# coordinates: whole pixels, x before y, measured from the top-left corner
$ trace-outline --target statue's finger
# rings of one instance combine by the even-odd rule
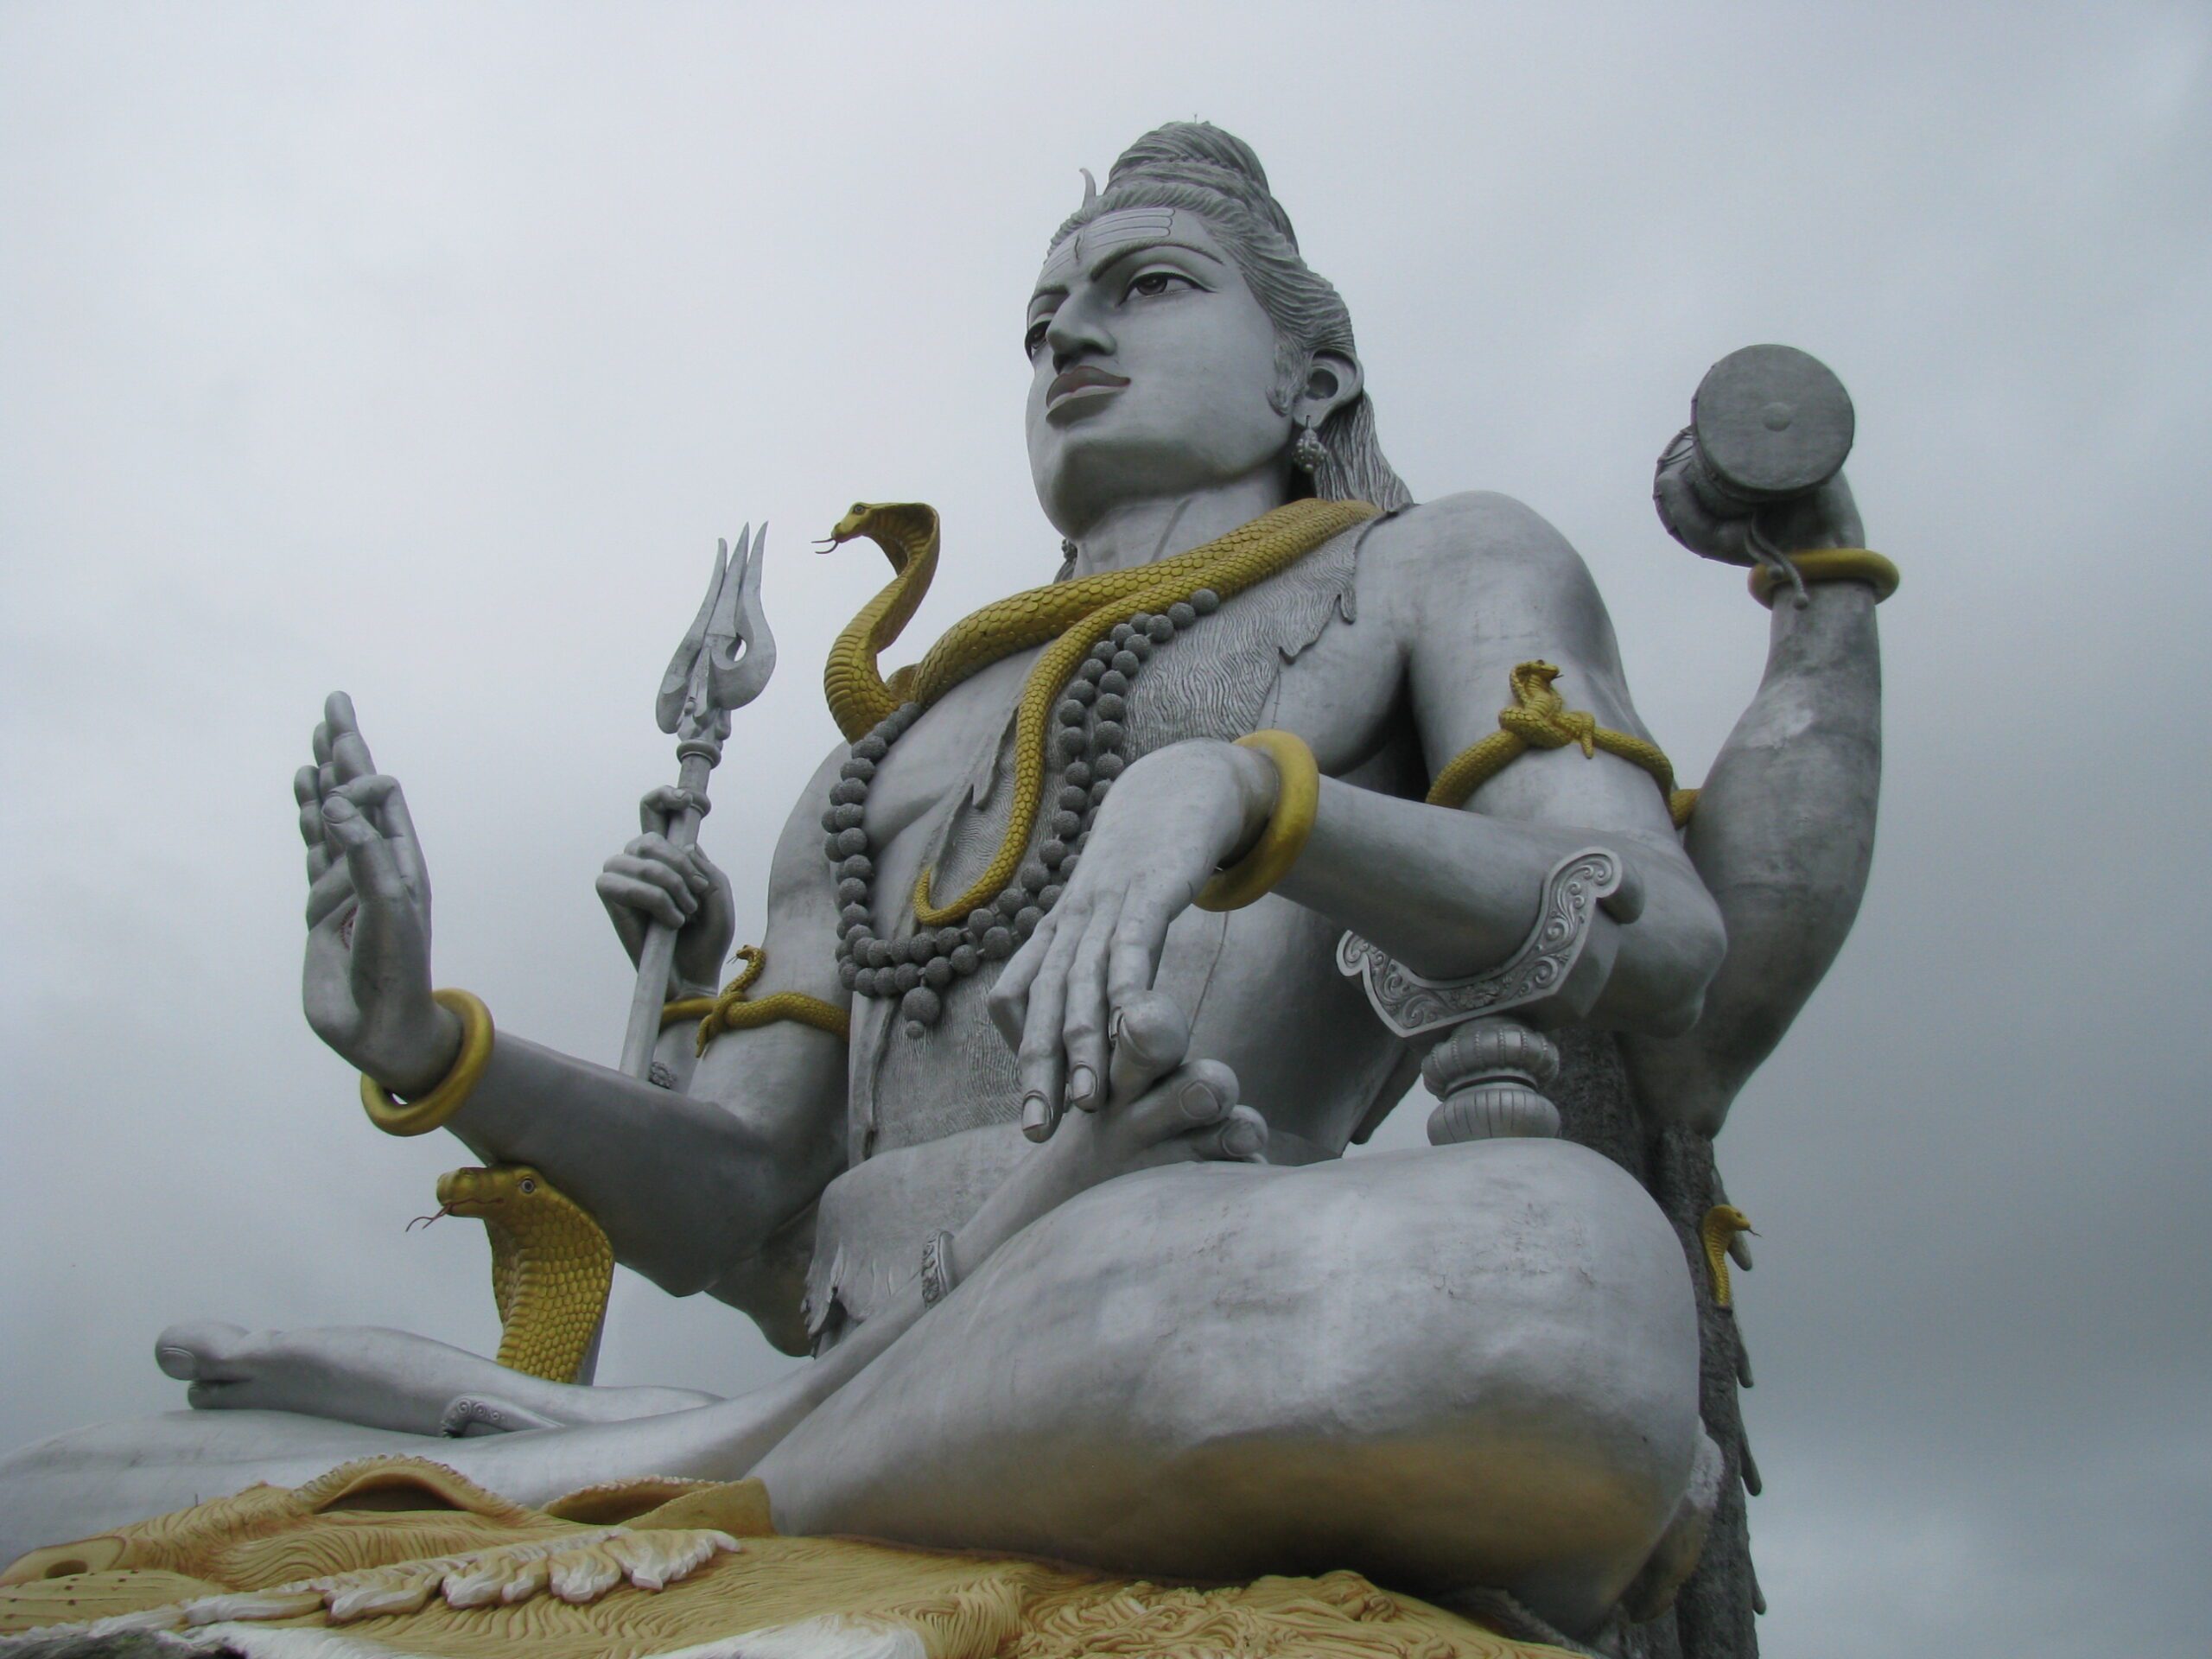
[[[332,734],[329,722],[326,720],[315,726],[311,739],[311,749],[318,767],[327,766],[332,759]]]
[[[1010,1050],[1020,1051],[1027,1025],[1029,993],[1058,925],[1058,912],[1048,914],[1030,938],[1010,959],[986,997],[987,1009]]]
[[[343,906],[355,901],[356,894],[349,866],[341,860],[329,862],[311,881],[305,910],[306,926],[311,931]]]
[[[1108,994],[1113,1007],[1122,1007],[1137,997],[1153,990],[1160,958],[1173,916],[1169,905],[1154,894],[1147,893],[1133,899],[1121,909],[1113,937],[1109,968]]]
[[[1058,929],[1029,990],[1027,1018],[1017,1056],[1018,1084],[1021,1092],[1021,1122],[1024,1134],[1034,1142],[1049,1138],[1057,1124],[1065,1100],[1065,1067],[1063,1032],[1068,983],[1067,971],[1078,939],[1073,929]]]
[[[604,866],[606,873],[630,880],[643,890],[651,892],[658,901],[649,906],[657,917],[679,927],[697,910],[698,899],[681,875],[664,864],[647,858],[617,855]]]
[[[626,878],[604,872],[595,880],[594,889],[607,911],[626,953],[635,961],[641,950],[645,931],[644,921],[631,899],[632,893]]]
[[[613,899],[642,918],[680,930],[689,919],[674,899],[646,880],[615,872],[604,873],[596,884],[603,899]]]
[[[1126,1107],[1126,1122],[1116,1126],[1142,1146],[1150,1146],[1223,1122],[1236,1103],[1236,1080],[1230,1069],[1217,1062],[1198,1061],[1179,1066],[1166,1074]]]
[[[1109,1064],[1106,1033],[1108,1018],[1106,962],[1117,907],[1096,910],[1084,923],[1069,964],[1062,1040],[1066,1062],[1065,1104],[1079,1109],[1094,1110],[1105,1103]]]
[[[365,741],[357,732],[334,730],[332,746],[333,761],[340,783],[344,784],[373,773],[376,770]]]
[[[702,894],[712,883],[690,849],[677,848],[663,836],[647,833],[638,837],[626,851],[628,856],[652,860],[673,872],[693,893]]]
[[[334,747],[336,740],[343,736],[360,737],[360,730],[355,709],[349,696],[341,690],[334,690],[327,696],[324,709],[324,721]]]
[[[1264,1119],[1251,1107],[1241,1104],[1233,1108],[1221,1124],[1200,1130],[1192,1136],[1192,1144],[1202,1158],[1227,1161],[1264,1162],[1268,1134]]]
[[[389,843],[365,817],[342,796],[333,795],[325,801],[324,819],[343,856],[354,888],[364,896],[401,902],[410,901],[413,897]]]
[[[1109,1016],[1109,1034],[1110,1046],[1109,1072],[1112,1099],[1116,1102],[1134,1101],[1185,1060],[1190,1039],[1189,1022],[1178,1004],[1164,993],[1147,989],[1116,1004]]]

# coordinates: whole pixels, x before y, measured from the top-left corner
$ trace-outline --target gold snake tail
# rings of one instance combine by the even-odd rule
[[[483,1221],[492,1249],[493,1289],[503,1327],[497,1363],[526,1374],[566,1383],[577,1378],[604,1314],[613,1268],[613,1255],[604,1233],[588,1213],[550,1184],[535,1168],[519,1165],[453,1171],[440,1179],[437,1197],[448,1211]]]
[[[1667,799],[1670,818],[1677,828],[1687,823],[1694,809],[1699,791],[1676,788],[1671,761],[1654,743],[1631,734],[1599,728],[1590,713],[1567,710],[1563,697],[1552,688],[1562,671],[1541,660],[1520,663],[1509,676],[1515,702],[1498,714],[1499,729],[1462,751],[1438,772],[1426,798],[1431,804],[1458,806],[1513,761],[1532,749],[1556,749],[1575,745],[1589,758],[1600,750],[1635,764],[1651,776]]]
[[[895,575],[839,634],[824,661],[824,691],[830,712],[848,741],[856,741],[897,708],[906,695],[902,679],[912,676],[912,668],[899,670],[887,684],[878,668],[879,655],[894,641],[925,595],[937,567],[940,537],[939,518],[933,508],[920,503],[857,504],[830,533],[833,545],[863,536],[876,542],[890,561]]]
[[[1135,611],[1161,611],[1202,588],[1211,588],[1224,601],[1282,570],[1344,530],[1377,514],[1378,509],[1364,502],[1307,499],[1286,505],[1211,542],[1172,559],[1034,590],[999,601],[960,623],[925,656],[915,677],[914,697],[925,704],[984,665],[1048,638],[1052,641],[1030,670],[1018,709],[1014,744],[1014,793],[1007,831],[990,864],[966,891],[946,905],[933,901],[931,870],[924,868],[912,892],[917,922],[925,927],[955,923],[996,899],[1019,868],[1039,813],[1048,761],[1049,720],[1055,702],[1090,648]]]

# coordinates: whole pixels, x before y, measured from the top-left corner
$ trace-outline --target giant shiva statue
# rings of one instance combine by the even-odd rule
[[[1140,139],[1052,239],[1027,313],[1027,447],[1038,497],[1066,553],[1058,578],[976,613],[887,680],[876,659],[914,611],[938,552],[934,513],[863,502],[835,531],[883,548],[894,579],[840,641],[825,677],[844,736],[795,804],[769,874],[766,933],[740,987],[714,996],[734,939],[728,880],[659,822],[685,803],[665,791],[598,885],[633,957],[653,921],[678,930],[670,1025],[645,1082],[495,1028],[480,1002],[433,988],[427,868],[397,780],[377,768],[346,698],[333,696],[297,785],[309,869],[305,1012],[392,1128],[449,1129],[486,1166],[561,1193],[627,1264],[672,1294],[719,1296],[810,1364],[732,1400],[551,1380],[394,1332],[173,1327],[158,1353],[198,1410],[65,1435],[0,1464],[0,1512],[18,1549],[371,1453],[421,1451],[523,1503],[632,1473],[761,1479],[779,1530],[1024,1554],[1191,1580],[1351,1569],[1433,1600],[1505,1599],[1567,1637],[1716,1656],[1751,1650],[1736,1345],[1723,1253],[1743,1225],[1713,1173],[1711,1136],[1834,955],[1864,887],[1879,762],[1874,606],[1891,585],[1837,472],[1760,501],[1716,485],[1719,461],[1685,436],[1661,462],[1662,516],[1698,551],[1749,565],[1775,616],[1767,678],[1698,798],[1679,790],[1631,704],[1606,612],[1580,557],[1527,506],[1479,492],[1417,504],[1384,458],[1344,302],[1307,264],[1251,149],[1211,126],[1178,123]],[[1428,1149],[1350,1158],[1423,1068],[1440,1098]]]

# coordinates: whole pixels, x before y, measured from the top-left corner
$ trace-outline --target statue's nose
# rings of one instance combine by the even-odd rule
[[[1090,307],[1072,299],[1057,310],[1046,332],[1046,342],[1052,351],[1053,368],[1056,375],[1086,358],[1109,356],[1116,350],[1115,340]]]

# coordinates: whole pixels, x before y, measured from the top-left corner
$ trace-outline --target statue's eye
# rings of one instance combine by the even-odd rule
[[[537,1184],[533,1179],[524,1178],[519,1184],[519,1189],[522,1193],[528,1194],[535,1192]]]
[[[1024,336],[1024,346],[1026,354],[1033,360],[1045,344],[1051,321],[1049,317],[1039,319],[1030,324]]]
[[[863,502],[855,502],[849,510],[849,515],[857,516],[864,513],[867,510],[867,504]]]
[[[1166,294],[1179,287],[1194,289],[1198,286],[1191,278],[1178,272],[1162,270],[1143,271],[1131,280],[1128,290],[1128,295],[1150,297]]]

